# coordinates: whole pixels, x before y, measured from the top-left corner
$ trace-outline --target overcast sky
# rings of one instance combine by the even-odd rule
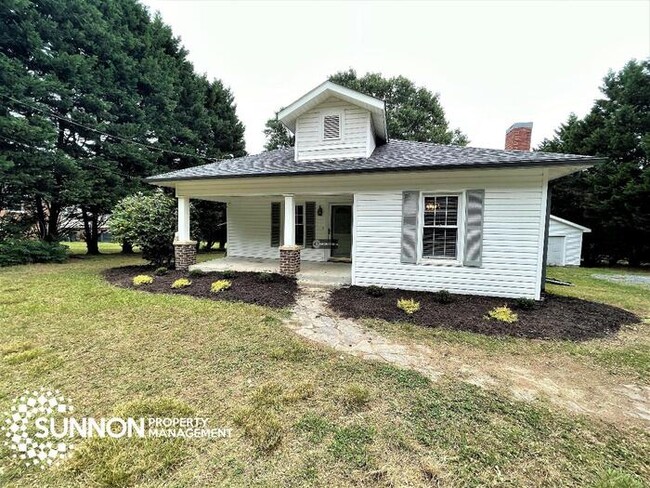
[[[506,129],[514,122],[534,121],[533,146],[551,135],[572,111],[583,116],[599,95],[600,82],[609,69],[620,69],[628,59],[650,57],[650,1],[506,2],[304,2],[231,2],[176,0],[144,0],[152,11],[159,11],[186,48],[197,71],[222,80],[234,93],[238,115],[246,127],[246,146],[249,154],[263,151],[265,121],[276,112],[325,80],[332,73],[352,67],[359,73],[380,72],[386,76],[403,75],[438,94],[450,124],[466,133],[474,147],[503,148]]]

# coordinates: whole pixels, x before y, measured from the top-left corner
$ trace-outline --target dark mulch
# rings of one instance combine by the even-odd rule
[[[161,293],[190,296],[209,299],[242,302],[275,308],[291,307],[294,303],[297,290],[297,284],[295,279],[272,273],[273,280],[269,282],[260,281],[260,274],[251,272],[236,272],[233,277],[225,277],[221,272],[211,272],[199,277],[189,276],[187,272],[171,270],[163,276],[155,276],[153,267],[145,266],[126,266],[106,270],[103,275],[111,283],[121,287],[156,293]],[[210,292],[211,283],[221,279],[229,279],[232,283],[231,288],[217,293]],[[131,283],[134,276],[145,274],[154,277],[153,283],[136,287]],[[180,278],[189,278],[192,282],[191,286],[181,289],[171,289],[171,283]]]
[[[542,302],[537,302],[531,310],[518,309],[514,300],[492,297],[453,295],[453,303],[440,304],[435,293],[385,289],[382,297],[371,297],[365,287],[352,286],[335,290],[330,296],[330,306],[343,316],[354,318],[374,318],[393,322],[404,321],[427,327],[437,327],[490,335],[542,339],[557,339],[579,341],[608,336],[617,332],[621,326],[640,322],[639,317],[622,309],[599,303],[547,294]],[[490,309],[506,304],[518,314],[518,321],[511,324],[484,317]],[[396,306],[398,298],[412,298],[420,302],[420,310],[409,316]]]

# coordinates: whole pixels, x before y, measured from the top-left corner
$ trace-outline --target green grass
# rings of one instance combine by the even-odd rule
[[[637,486],[650,476],[647,458],[649,434],[549,409],[544,403],[528,404],[455,381],[432,383],[417,373],[329,351],[301,340],[280,324],[286,312],[248,305],[134,291],[109,286],[100,275],[106,267],[141,263],[138,256],[107,255],[71,260],[68,264],[19,266],[0,270],[0,413],[24,390],[40,387],[57,389],[70,398],[80,416],[134,415],[195,415],[210,418],[211,426],[233,428],[231,439],[96,439],[80,442],[75,456],[63,465],[45,470],[25,468],[0,444],[0,485],[12,487],[63,486],[67,487],[332,486],[429,486],[439,484],[457,486]],[[482,338],[462,339],[483,348]]]

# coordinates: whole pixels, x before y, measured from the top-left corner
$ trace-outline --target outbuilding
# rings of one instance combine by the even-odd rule
[[[549,224],[549,232],[547,254],[547,264],[551,266],[579,266],[581,262],[581,254],[583,233],[590,233],[591,229],[553,215],[551,214]]]

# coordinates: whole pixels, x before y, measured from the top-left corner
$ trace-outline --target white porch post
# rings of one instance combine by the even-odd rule
[[[285,194],[284,197],[285,204],[284,209],[284,246],[295,246],[295,227],[294,223],[295,215],[295,209],[294,194]]]
[[[301,247],[295,244],[295,203],[293,194],[284,194],[285,201],[284,222],[284,242],[280,249],[280,273],[286,276],[295,276],[300,270],[300,259]]]
[[[190,241],[190,201],[189,197],[177,197],[178,203],[178,241],[185,242]]]
[[[190,198],[185,196],[177,197],[178,203],[178,215],[177,232],[174,244],[174,248],[175,268],[178,270],[187,271],[191,265],[196,264],[196,242],[191,241],[190,232]]]

